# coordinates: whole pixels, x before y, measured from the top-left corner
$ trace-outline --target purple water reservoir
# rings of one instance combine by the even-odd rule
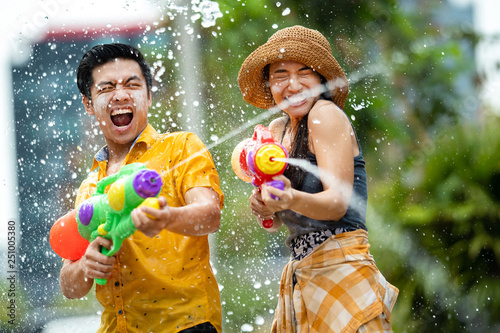
[[[90,202],[84,202],[80,207],[79,209],[78,216],[79,219],[81,224],[86,226],[89,225],[93,215],[93,204]]]
[[[152,170],[142,170],[137,173],[134,179],[133,183],[133,187],[135,191],[139,196],[143,198],[154,197],[158,195],[160,191],[163,184],[161,177],[156,171]]]
[[[254,162],[253,150],[249,150],[247,154],[247,158],[246,163],[247,161],[247,166],[249,170],[252,174],[256,174]]]

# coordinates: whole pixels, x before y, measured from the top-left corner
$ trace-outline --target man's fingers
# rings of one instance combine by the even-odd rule
[[[159,198],[158,196],[158,200],[160,207],[160,209],[166,206],[167,206],[167,201],[165,197],[164,196],[160,196]]]
[[[111,249],[112,245],[112,241],[103,237],[97,237],[95,241],[98,245],[99,246],[101,246],[107,248],[108,250]]]
[[[159,218],[161,214],[161,210],[149,207],[141,207],[141,212],[151,219],[157,219]]]
[[[86,260],[88,265],[92,265],[92,263],[99,263],[105,265],[113,265],[115,261],[115,257],[109,257],[101,253],[101,247],[106,247],[108,250],[112,248],[112,241],[108,239],[101,237],[97,237],[89,246],[85,255]]]

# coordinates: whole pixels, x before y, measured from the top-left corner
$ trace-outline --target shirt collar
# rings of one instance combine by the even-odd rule
[[[158,134],[154,128],[148,123],[145,129],[141,133],[135,140],[132,145],[129,151],[129,155],[134,148],[138,143],[143,142],[147,145],[147,148],[150,148],[152,144],[156,141]],[[97,152],[94,157],[93,164],[90,170],[91,171],[98,167],[99,163],[105,161],[109,159],[109,150],[107,144]]]

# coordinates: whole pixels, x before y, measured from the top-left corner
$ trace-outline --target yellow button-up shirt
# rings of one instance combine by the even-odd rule
[[[121,251],[116,255],[115,269],[105,286],[96,285],[96,296],[104,308],[98,332],[176,332],[208,321],[221,333],[221,304],[218,286],[209,261],[209,251],[208,236],[193,236],[189,237],[164,230],[151,239],[138,231],[124,241]],[[184,194],[192,187],[209,187],[218,193],[221,209],[224,197],[219,186],[219,178],[210,154],[199,138],[192,133],[182,132],[167,134],[159,134],[148,124],[132,147],[123,164],[139,162],[145,164],[147,168],[156,170],[162,177],[163,185],[160,195],[165,197],[169,206],[176,207],[185,205]],[[107,151],[104,147],[95,157],[92,170],[96,169],[82,184],[77,195],[76,206],[91,196],[95,190],[97,182],[106,176],[107,158]]]

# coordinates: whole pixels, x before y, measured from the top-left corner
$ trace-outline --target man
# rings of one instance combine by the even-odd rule
[[[91,174],[82,184],[77,195],[76,206],[91,196],[99,180],[116,173],[126,164],[140,162],[162,175],[163,186],[159,197],[160,210],[147,207],[133,210],[131,217],[138,230],[124,242],[121,249],[113,258],[100,254],[101,247],[111,248],[111,241],[100,236],[91,242],[83,257],[75,261],[66,260],[60,272],[60,284],[63,294],[69,298],[82,298],[92,289],[94,278],[107,278],[106,285],[96,285],[96,297],[104,307],[99,332],[221,332],[221,308],[219,290],[209,262],[208,234],[218,231],[223,198],[219,185],[219,178],[210,154],[198,137],[191,133],[183,132],[159,135],[148,122],[148,110],[151,105],[151,72],[141,53],[133,47],[125,44],[107,44],[94,47],[84,55],[78,69],[77,82],[86,111],[97,119],[107,145],[95,155]]]

